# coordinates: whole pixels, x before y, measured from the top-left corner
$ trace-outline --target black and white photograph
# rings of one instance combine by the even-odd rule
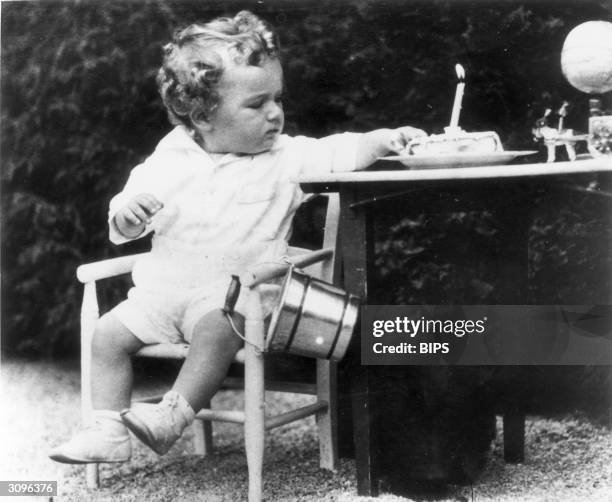
[[[0,0],[0,499],[37,501],[372,502],[609,502],[612,495],[612,2],[605,0]]]

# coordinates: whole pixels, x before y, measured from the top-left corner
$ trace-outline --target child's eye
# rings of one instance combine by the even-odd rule
[[[275,102],[278,104],[282,104],[283,100],[283,96],[282,95],[278,95],[280,96],[275,97]]]
[[[248,104],[247,107],[253,109],[258,109],[262,106],[264,101],[262,100],[258,100],[254,102]]]

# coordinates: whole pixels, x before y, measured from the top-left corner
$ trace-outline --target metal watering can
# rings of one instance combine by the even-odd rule
[[[287,352],[297,355],[339,361],[344,357],[352,336],[358,316],[360,298],[335,286],[296,270],[291,266],[288,270],[282,283],[279,301],[272,313],[271,321],[265,338],[263,350],[269,352]],[[237,276],[232,277],[223,311],[229,318],[240,292],[240,282]]]
[[[265,349],[271,351],[285,351],[298,355],[338,361],[342,359],[349,345],[357,319],[360,301],[358,297],[328,283],[298,271],[291,266],[283,281],[279,303],[274,309],[265,342]]]

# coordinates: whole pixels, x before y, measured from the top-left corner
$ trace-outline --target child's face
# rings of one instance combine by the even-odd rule
[[[225,68],[218,87],[220,103],[203,125],[196,125],[204,140],[206,149],[212,153],[256,154],[270,149],[282,131],[284,123],[284,114],[282,104],[282,95],[283,87],[281,66],[278,60],[265,59],[260,66],[253,66],[236,63],[225,57]]]

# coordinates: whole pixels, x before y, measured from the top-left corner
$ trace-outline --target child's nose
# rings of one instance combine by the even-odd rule
[[[278,103],[274,102],[273,102],[268,106],[267,115],[268,120],[272,121],[278,119],[282,114],[282,108]]]

